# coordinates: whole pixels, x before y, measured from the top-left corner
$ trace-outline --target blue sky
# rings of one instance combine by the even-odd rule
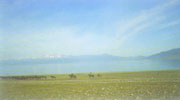
[[[0,0],[0,60],[7,59],[15,59],[36,58],[50,56],[73,55],[86,55],[107,54],[119,56],[137,56],[141,55],[145,56],[160,52],[162,51],[180,47],[180,0],[27,0]]]

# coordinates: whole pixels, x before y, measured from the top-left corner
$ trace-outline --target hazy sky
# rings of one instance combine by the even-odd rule
[[[72,55],[80,55],[103,54],[107,54],[119,56],[127,56],[150,55],[162,51],[180,47],[180,0],[0,0],[0,59],[13,59],[41,57],[49,56]]]

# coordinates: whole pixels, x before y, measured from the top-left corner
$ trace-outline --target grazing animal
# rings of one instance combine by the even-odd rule
[[[89,78],[94,78],[94,76],[91,72],[89,75],[88,73]]]
[[[14,80],[27,80],[40,79],[46,79],[48,77],[44,76],[40,76],[34,75],[36,76],[4,76],[0,78],[6,80],[8,79],[9,81],[9,79]]]
[[[72,79],[73,77],[74,79],[78,77],[75,76],[77,75],[71,74],[68,76]]]
[[[47,79],[47,77],[45,76],[41,76],[41,79]]]
[[[54,76],[49,76],[53,79],[56,79],[56,77]]]
[[[103,76],[101,74],[97,74],[98,78],[99,77]]]

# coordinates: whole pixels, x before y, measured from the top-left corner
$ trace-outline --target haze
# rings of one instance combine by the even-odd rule
[[[107,54],[117,56],[137,56],[141,55],[144,56],[153,54],[162,51],[180,47],[179,33],[180,23],[180,0],[150,0],[146,1],[142,0],[81,0],[33,0],[28,1],[20,0],[1,0],[0,3],[0,46],[0,60],[9,59],[19,59],[32,58],[47,57],[67,55],[86,55]]]

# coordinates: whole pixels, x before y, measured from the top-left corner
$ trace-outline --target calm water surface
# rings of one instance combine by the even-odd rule
[[[91,72],[101,72],[120,71],[133,71],[152,70],[161,70],[176,69],[180,69],[180,61],[162,61],[144,60],[127,60],[123,61],[119,61],[101,62],[82,62],[66,63],[62,64],[58,63],[54,64],[26,64],[8,65],[0,65],[0,75],[14,75],[31,74],[40,74],[65,73],[72,73]]]

